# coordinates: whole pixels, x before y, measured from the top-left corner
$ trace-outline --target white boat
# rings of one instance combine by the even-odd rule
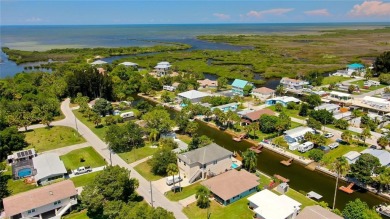
[[[390,217],[390,205],[381,204],[381,206],[380,204],[377,208],[376,206],[376,211],[381,214],[387,217]]]

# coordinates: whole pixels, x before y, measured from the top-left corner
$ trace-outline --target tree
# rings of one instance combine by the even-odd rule
[[[372,78],[373,75],[371,69],[367,69],[364,76],[367,81],[371,78]]]
[[[79,92],[74,100],[75,103],[79,105],[80,108],[79,109],[80,112],[84,112],[86,108],[90,107],[88,105],[89,98],[87,96],[83,96],[82,93]]]
[[[366,128],[361,132],[363,133],[360,133],[360,138],[363,139],[364,143],[364,145],[367,138],[371,138],[372,134],[371,135],[371,131],[368,127]]]
[[[380,83],[386,85],[390,85],[390,74],[380,74],[379,79]]]
[[[84,187],[81,198],[84,207],[88,208],[88,215],[93,216],[102,215],[104,203],[108,201],[121,201],[126,202],[133,199],[136,195],[135,191],[138,187],[139,184],[137,179],[129,178],[130,172],[126,169],[122,167],[116,166],[108,166],[102,171],[97,174],[94,180]]]
[[[313,109],[321,104],[321,97],[317,94],[312,94],[306,97],[306,101],[309,105],[311,109]]]
[[[335,209],[336,197],[338,189],[338,181],[340,176],[345,176],[349,169],[349,164],[346,159],[345,157],[338,157],[332,164],[331,169],[336,172],[336,183],[333,202],[332,208],[333,210]]]
[[[175,121],[180,130],[185,130],[189,122],[190,117],[186,111],[184,110],[181,111],[176,114]]]
[[[284,131],[289,129],[291,126],[291,119],[286,113],[282,112],[281,112],[278,117],[278,119],[275,125],[275,128],[279,133],[280,134]]]
[[[275,92],[276,94],[281,96],[286,93],[285,89],[282,85],[278,85],[276,88]]]
[[[4,159],[10,154],[14,151],[17,151],[22,149],[27,146],[27,142],[25,140],[25,136],[23,133],[19,132],[17,128],[13,126],[14,127],[8,127],[3,130],[0,131],[0,159],[2,160]]]
[[[151,129],[149,132],[149,140],[154,142],[155,141],[157,140],[159,134],[157,130],[155,129]]]
[[[321,130],[322,124],[321,126],[321,122],[320,122],[315,119],[311,117],[309,117],[307,121],[307,126],[314,129],[315,130]]]
[[[162,147],[154,154],[152,158],[148,161],[152,168],[152,172],[156,175],[165,176],[167,175],[167,171],[168,165],[172,163],[176,163],[176,154],[171,150],[174,148],[168,147]]]
[[[320,122],[324,125],[328,124],[332,124],[334,120],[333,115],[333,113],[328,111],[324,109],[320,110],[316,110],[310,111],[309,116]]]
[[[8,188],[8,181],[7,177],[3,175],[3,169],[0,169],[0,200],[3,200],[3,198],[8,197],[10,194],[10,192]],[[0,203],[0,208],[1,210],[3,205],[1,201]]]
[[[197,200],[197,206],[202,209],[207,208],[210,206],[210,202],[209,197],[210,193],[209,189],[202,185],[198,187],[196,192],[195,197]]]
[[[370,154],[362,154],[357,160],[355,163],[351,165],[351,170],[348,176],[353,177],[364,184],[369,184],[373,182],[372,175],[374,173],[379,173],[377,172],[381,169],[378,168],[382,166],[381,165],[378,158]]]
[[[257,161],[257,157],[255,152],[251,150],[247,149],[243,154],[243,167],[250,172],[254,172],[256,171]]]
[[[355,90],[356,89],[355,85],[349,85],[348,89],[348,93],[352,94]]]
[[[348,121],[347,121],[343,119],[339,119],[334,122],[335,127],[339,128],[343,130],[346,130],[348,127],[349,126]]]
[[[379,191],[383,191],[389,190],[390,186],[390,168],[388,167],[386,168],[385,168],[383,172],[378,175],[379,176],[374,177],[374,181],[378,183],[379,185]]]
[[[384,147],[388,146],[389,144],[389,139],[387,137],[383,136],[382,135],[379,139],[378,137],[377,143],[379,146]]]
[[[353,201],[349,201],[346,206],[342,212],[344,218],[349,219],[380,219],[381,217],[373,210],[369,209],[368,205],[364,202],[363,203],[360,199],[356,199]]]
[[[91,117],[91,121],[95,124],[95,128],[96,127],[100,124],[102,119],[101,118],[99,114],[95,113],[93,113]]]
[[[104,117],[105,116],[112,113],[113,109],[113,108],[110,102],[103,98],[100,98],[95,101],[95,105],[93,106],[93,110],[100,115]]]
[[[349,143],[351,142],[352,138],[352,133],[349,131],[348,130],[344,131],[341,135],[341,139],[346,142]]]
[[[304,103],[302,104],[301,104],[299,112],[299,115],[305,117],[308,115],[309,108],[308,104]]]
[[[179,173],[179,171],[178,167],[176,163],[170,163],[169,165],[168,163],[167,170],[166,169],[168,176],[172,176],[173,184],[174,188],[175,187],[175,183],[176,184],[174,176]],[[176,189],[173,190],[176,192]]]
[[[164,109],[155,109],[147,113],[142,116],[142,119],[146,121],[147,127],[150,128],[156,129],[160,133],[169,132],[174,124],[174,123],[170,118],[170,116],[168,112]]]
[[[324,152],[322,150],[318,149],[314,149],[309,151],[309,155],[308,155],[310,159],[314,160],[315,162],[319,162],[322,158],[324,156]]]
[[[224,77],[220,77],[217,79],[218,87],[217,86],[218,90],[220,90],[226,86],[228,82],[228,80]]]
[[[161,100],[165,103],[171,102],[171,98],[170,94],[166,91],[163,91],[161,95]]]
[[[212,140],[206,136],[205,135],[199,136],[195,134],[194,135],[191,141],[188,146],[188,150],[194,150],[198,148],[206,146],[212,143]]]
[[[275,109],[277,112],[281,112],[283,109],[283,105],[280,103],[276,103],[275,105]]]
[[[287,109],[292,109],[293,110],[297,109],[297,105],[298,106],[295,102],[288,102],[287,105]]]
[[[186,128],[185,131],[191,136],[195,133],[197,132],[199,126],[197,122],[193,121],[188,123]]]
[[[274,138],[272,141],[272,143],[280,147],[287,148],[288,148],[288,144],[285,139],[281,136],[280,137]]]
[[[357,109],[355,109],[351,112],[353,113],[351,114],[353,118],[361,117],[363,114],[363,112]]]
[[[261,116],[259,120],[259,124],[261,132],[266,133],[272,133],[276,131],[275,126],[279,118],[275,116],[265,114]]]
[[[108,144],[110,149],[117,153],[122,152],[130,151],[131,150],[135,147],[139,147],[144,145],[143,134],[141,127],[135,123],[130,121],[131,122],[129,122],[122,126],[114,125],[110,126],[106,132],[106,136],[105,137],[106,141]]]
[[[390,71],[390,51],[385,51],[385,52],[377,57],[373,65],[374,69],[373,70],[377,73],[389,73]],[[383,75],[387,75],[385,74],[381,74],[381,76]]]
[[[243,94],[244,96],[248,96],[252,90],[253,88],[253,86],[252,85],[248,85],[248,84],[244,86],[243,90]]]

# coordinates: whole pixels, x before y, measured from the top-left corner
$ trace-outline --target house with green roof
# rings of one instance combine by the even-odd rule
[[[232,84],[232,92],[233,94],[243,96],[244,94],[244,87],[248,85],[252,86],[254,85],[250,82],[243,80],[239,79],[235,79]]]

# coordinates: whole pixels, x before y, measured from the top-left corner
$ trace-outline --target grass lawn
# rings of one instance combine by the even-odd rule
[[[197,189],[200,185],[200,182],[194,184],[184,187],[183,187],[181,192],[177,192],[175,193],[171,191],[167,192],[166,196],[169,200],[174,201],[178,201],[186,198],[190,196],[195,194],[197,190]]]
[[[26,138],[25,138],[29,145],[28,148],[34,148],[37,152],[41,152],[55,149],[85,142],[85,139],[78,134],[74,129],[68,127],[58,126],[47,128],[40,128],[25,132]]]
[[[87,147],[85,148],[77,149],[70,152],[60,157],[60,158],[64,163],[66,168],[69,169],[73,170],[78,168],[79,167],[83,166],[98,167],[106,165],[106,163],[102,157],[97,153],[93,147]],[[82,157],[84,160],[82,163],[80,160]]]
[[[128,163],[132,163],[136,161],[152,155],[159,149],[157,148],[151,148],[148,144],[143,147],[137,148],[130,151],[129,152],[119,153],[118,154],[124,161]]]
[[[176,134],[176,137],[187,144],[189,144],[191,142],[192,138],[190,136],[186,135]]]
[[[296,191],[290,188],[285,194],[289,197],[301,203],[302,204],[301,209],[302,209],[307,206],[317,205],[317,202]]]
[[[88,118],[84,117],[83,117],[82,113],[81,113],[77,110],[73,110],[73,112],[77,118],[78,119],[84,124],[93,132],[102,140],[104,141],[105,134],[107,129],[108,129],[108,126],[105,126],[105,125],[99,128],[96,128],[94,123],[90,121],[88,121]],[[104,124],[104,118],[102,118],[102,124]]]
[[[209,211],[206,207],[206,209],[201,209],[197,206],[195,202],[184,208],[183,211],[190,219],[201,219],[208,218],[207,216],[207,212],[211,213],[211,218],[222,218],[226,219],[247,218],[253,218],[254,213],[249,209],[247,204],[248,202],[247,198],[242,198],[242,199],[227,206],[223,206],[214,201],[211,201]]]
[[[13,195],[24,192],[37,188],[39,188],[34,184],[28,184],[24,183],[23,179],[18,180],[14,180],[11,178],[10,178],[7,183],[7,186],[12,195]]]
[[[380,89],[385,87],[388,85],[381,85],[383,84],[376,86],[372,86],[367,89],[363,89],[364,84],[364,80],[361,80],[357,81],[350,83],[353,84],[358,85],[362,92],[368,92]]]
[[[260,174],[259,188],[263,189],[264,187],[270,185],[270,183],[272,180],[272,179],[262,174]]]
[[[355,151],[360,152],[367,148],[362,146],[348,145],[341,145],[341,144],[335,149],[331,150],[327,153],[326,153],[322,159],[322,161],[326,166],[326,167],[330,168],[331,163],[337,158],[342,156],[350,151]]]
[[[307,118],[308,117],[303,117],[299,115],[299,110],[291,109],[283,108],[283,110],[286,114],[287,115],[291,117],[294,117],[299,119],[306,120]],[[275,105],[267,107],[268,108],[274,111],[275,112],[276,112]]]
[[[71,179],[74,183],[76,188],[77,187],[84,186],[95,180],[96,175],[97,175],[101,172],[99,171],[95,172],[94,172],[81,175],[76,177],[70,178],[70,181]]]
[[[151,170],[151,166],[149,165],[148,161],[145,161],[141,163],[134,167],[135,170],[147,180],[150,181],[155,181],[160,179],[164,176],[154,175]]]
[[[322,85],[328,85],[334,83],[339,83],[347,80],[351,80],[353,78],[348,77],[338,76],[332,76],[328,77],[325,77],[322,83]]]
[[[65,219],[89,219],[89,217],[87,215],[87,210],[81,210],[83,211],[72,213],[70,213],[70,214],[63,217]]]

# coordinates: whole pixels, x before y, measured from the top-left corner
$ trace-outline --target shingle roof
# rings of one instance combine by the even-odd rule
[[[66,169],[64,165],[63,161],[61,161],[58,155],[53,153],[45,153],[33,158],[33,163],[34,167],[37,171],[37,174],[33,178],[37,181],[44,178],[52,175],[63,174],[67,173]]]
[[[202,164],[206,164],[219,159],[232,155],[233,153],[226,149],[214,143],[211,143],[210,145],[200,148],[181,154],[176,155],[180,158],[180,159],[189,164],[198,163]]]
[[[46,205],[65,198],[77,195],[77,192],[73,182],[70,180],[67,180],[60,182],[46,186],[26,192],[20,193],[16,195],[5,198],[3,200],[4,209],[6,214],[6,217],[10,217],[17,214],[42,206]]]
[[[254,93],[269,94],[275,92],[274,90],[266,87],[262,87],[254,89],[253,88],[252,93]]]
[[[233,83],[232,84],[233,87],[243,88],[242,89],[248,84],[248,81],[243,80],[239,79],[235,79]]]
[[[229,171],[209,179],[201,183],[203,185],[210,189],[210,191],[218,196],[224,200],[228,200],[250,189],[255,187],[259,184],[258,180],[259,178],[255,175],[250,173],[245,170],[238,171],[233,169]]]
[[[372,155],[378,158],[382,166],[386,166],[390,164],[390,153],[388,151],[384,150],[380,150],[369,148],[364,150],[360,153],[364,154],[367,153]]]
[[[263,109],[255,111],[245,114],[244,117],[245,117],[251,120],[251,121],[255,121],[259,119],[261,116],[265,114],[270,115],[275,115],[275,114],[272,110],[268,109]]]
[[[342,219],[344,218],[340,216],[318,205],[313,205],[315,206],[308,206],[303,209],[298,215],[296,218],[297,219],[338,219]]]

